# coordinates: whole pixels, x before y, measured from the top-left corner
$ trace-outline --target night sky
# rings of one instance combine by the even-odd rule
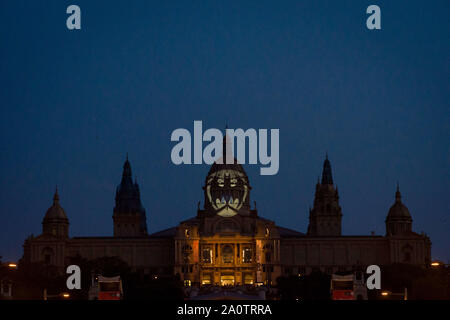
[[[119,184],[127,151],[140,187],[150,233],[170,227],[196,214],[197,202],[203,199],[202,187],[209,167],[205,165],[175,166],[170,160],[172,130],[179,128],[193,129],[193,120],[203,120],[203,128],[280,128],[280,170],[276,176],[260,176],[259,165],[245,165],[252,187],[251,202],[256,201],[260,216],[274,220],[278,225],[306,232],[309,206],[313,203],[315,187],[326,153],[330,158],[343,212],[343,235],[385,234],[385,217],[393,201],[397,182],[413,219],[413,231],[426,232],[432,239],[432,259],[450,260],[449,149],[450,135],[449,88],[450,36],[449,1],[173,1],[33,1],[1,0],[0,5],[0,104],[0,253],[4,261],[22,257],[22,244],[27,236],[40,234],[42,221],[57,184],[62,205],[70,219],[70,236],[110,236],[113,231],[112,218],[115,188]],[[80,5],[82,14],[82,30],[69,32],[66,27],[66,7],[71,4]],[[366,9],[371,3],[381,6],[382,30],[370,31],[366,28]]]

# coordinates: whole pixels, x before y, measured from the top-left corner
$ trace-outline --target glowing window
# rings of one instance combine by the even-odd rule
[[[247,248],[249,247],[245,248],[244,247],[243,254],[243,262],[246,263],[251,263],[252,261],[252,252],[251,248]]]
[[[212,263],[212,249],[210,248],[204,248],[202,252],[202,259],[203,263]]]

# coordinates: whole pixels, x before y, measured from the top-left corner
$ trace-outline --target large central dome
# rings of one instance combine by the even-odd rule
[[[218,158],[211,167],[206,178],[204,189],[205,193],[205,209],[212,213],[220,215],[224,217],[230,217],[235,215],[242,210],[248,211],[249,207],[249,193],[251,188],[249,184],[249,180],[247,175],[241,164],[233,156],[229,135],[225,135],[223,142],[223,150],[222,157]]]
[[[208,177],[222,171],[226,171],[230,173],[234,172],[237,173],[235,174],[240,173],[246,177],[247,177],[245,170],[244,170],[242,165],[238,163],[236,159],[234,159],[235,162],[230,164],[226,163],[219,163],[215,162],[211,167],[208,173]]]
[[[215,161],[212,165],[209,171],[208,176],[221,171],[225,170],[230,172],[234,171],[242,173],[247,177],[246,173],[242,166],[233,155],[232,147],[232,143],[230,137],[226,134],[223,139],[222,150],[223,148],[222,156]]]

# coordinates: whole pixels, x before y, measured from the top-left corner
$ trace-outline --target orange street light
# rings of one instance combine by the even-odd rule
[[[66,299],[70,298],[70,294],[66,292],[60,293],[61,294],[52,295],[48,295],[47,292],[47,288],[44,288],[43,293],[43,300],[48,300],[48,298],[62,298]]]
[[[431,266],[436,267],[440,266],[440,262],[433,262],[432,261]]]
[[[390,291],[382,291],[381,294],[383,297],[392,296],[399,296],[403,297],[403,300],[408,300],[408,296],[407,289],[405,286],[403,293],[394,293]]]
[[[17,264],[13,263],[9,263],[8,266],[8,267],[16,269],[14,268],[17,268]]]

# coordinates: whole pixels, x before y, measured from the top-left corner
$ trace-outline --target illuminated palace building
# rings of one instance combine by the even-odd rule
[[[62,273],[73,257],[80,256],[89,260],[106,256],[116,256],[125,261],[132,269],[150,275],[177,274],[188,284],[236,285],[274,282],[279,275],[306,274],[319,269],[324,272],[348,271],[373,264],[384,265],[395,263],[406,263],[425,266],[430,260],[431,242],[425,234],[418,234],[412,231],[412,219],[408,209],[402,202],[398,187],[395,194],[395,201],[389,210],[386,219],[386,236],[374,235],[349,236],[341,235],[342,214],[337,190],[334,186],[330,162],[327,158],[324,162],[321,180],[316,186],[313,208],[309,211],[309,224],[307,234],[279,226],[275,222],[260,217],[255,207],[251,207],[251,187],[247,174],[237,161],[231,164],[222,164],[218,161],[212,165],[205,180],[203,210],[199,207],[196,216],[181,222],[177,226],[151,234],[147,234],[146,213],[141,201],[138,183],[133,182],[130,162],[126,159],[121,182],[117,189],[113,213],[114,233],[113,237],[69,237],[69,221],[60,203],[59,194],[55,193],[52,206],[47,210],[42,223],[42,234],[36,237],[31,236],[25,241],[23,261],[28,262],[42,262],[60,267]]]

